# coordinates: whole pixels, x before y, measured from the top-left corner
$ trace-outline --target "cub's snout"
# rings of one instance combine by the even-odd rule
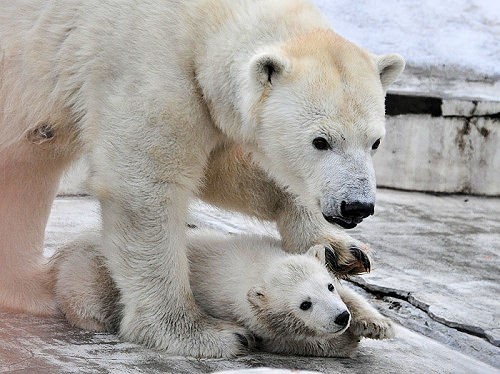
[[[351,315],[347,309],[343,309],[329,316],[329,320],[327,325],[325,326],[325,330],[327,334],[339,335],[345,332],[350,325],[351,319]]]
[[[350,320],[351,317],[349,312],[346,310],[336,316],[335,321],[334,319],[335,324],[341,326],[342,328],[347,326],[349,324]]]

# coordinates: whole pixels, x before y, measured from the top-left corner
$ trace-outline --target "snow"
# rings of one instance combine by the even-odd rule
[[[335,31],[359,45],[375,53],[398,53],[404,56],[410,66],[427,68],[432,67],[447,69],[471,70],[481,75],[497,78],[500,74],[500,0],[422,0],[418,1],[402,0],[388,0],[384,1],[366,0],[355,1],[345,0],[312,0],[328,18]]]

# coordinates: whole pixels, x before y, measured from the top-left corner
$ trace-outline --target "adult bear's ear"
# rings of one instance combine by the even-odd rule
[[[263,86],[271,85],[282,76],[286,73],[291,63],[281,50],[276,49],[260,53],[254,56],[250,64],[251,74],[254,76],[255,80]]]
[[[328,245],[313,245],[306,253],[306,254],[313,257],[317,259],[321,264],[326,265],[326,251],[328,250],[332,251],[330,246]]]
[[[247,296],[247,300],[254,306],[259,307],[263,306],[263,305],[266,300],[266,296],[265,291],[262,287],[258,286],[254,286],[248,291]]]
[[[387,91],[388,87],[396,80],[403,71],[405,67],[405,61],[401,55],[395,54],[386,54],[388,55],[377,56],[375,57],[376,63],[380,76],[380,78],[384,91]]]

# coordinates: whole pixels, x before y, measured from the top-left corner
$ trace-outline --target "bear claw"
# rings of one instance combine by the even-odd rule
[[[243,335],[238,333],[236,335],[240,343],[246,348],[250,347],[249,346],[249,342],[247,338]]]
[[[325,262],[328,270],[340,277],[348,275],[353,275],[372,271],[371,270],[371,263],[369,258],[367,254],[359,248],[353,246],[349,248],[350,253],[356,260],[351,263],[343,265],[339,265],[339,258],[331,246],[325,246]]]
[[[239,333],[235,333],[236,336],[241,345],[247,350],[256,349],[254,348],[258,346],[258,338],[251,333],[243,334]]]
[[[370,272],[371,270],[371,263],[369,257],[361,250],[357,247],[351,247],[350,250],[353,256],[359,261],[361,261],[366,272]]]
[[[333,250],[330,246],[325,246],[325,260],[327,268],[333,272],[337,270],[339,267],[338,260],[337,256]]]

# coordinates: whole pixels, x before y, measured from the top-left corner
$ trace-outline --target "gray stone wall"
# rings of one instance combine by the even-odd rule
[[[388,113],[395,113],[387,119],[387,134],[383,144],[374,158],[377,180],[379,186],[421,191],[455,193],[468,193],[495,196],[500,195],[500,102],[486,101],[432,98],[405,96],[405,99],[388,98]]]

